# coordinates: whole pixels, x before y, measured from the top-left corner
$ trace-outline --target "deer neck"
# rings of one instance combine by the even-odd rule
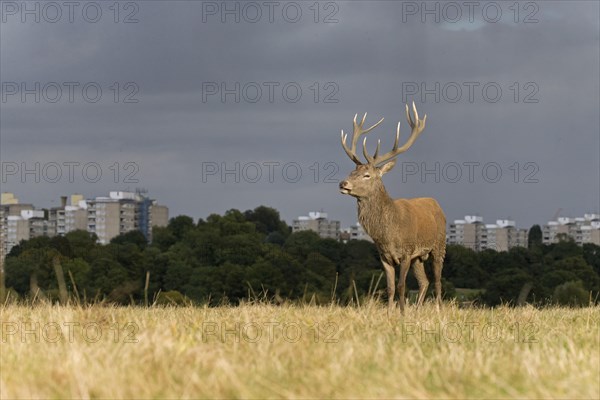
[[[395,219],[398,211],[395,206],[393,201],[382,184],[371,196],[357,199],[358,203],[358,218],[361,225],[369,236],[376,242],[385,242],[389,231],[385,228],[390,225],[391,220]]]

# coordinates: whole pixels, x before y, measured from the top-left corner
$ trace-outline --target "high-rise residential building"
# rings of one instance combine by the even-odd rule
[[[168,209],[166,206],[158,205],[156,201],[148,198],[139,193],[138,194],[138,200],[135,207],[135,213],[136,229],[139,229],[150,242],[152,239],[152,227],[156,226],[160,227],[168,225]]]
[[[486,245],[487,243],[487,233],[484,233],[485,229],[485,225],[483,223],[483,218],[479,216],[471,216],[467,215],[464,219],[454,221],[454,223],[450,224],[447,234],[447,244],[459,244],[477,251],[481,250],[481,245],[482,239]]]
[[[85,210],[87,230],[96,234],[100,243],[105,244],[118,235],[135,230],[140,230],[148,240],[152,240],[152,227],[159,226],[166,226],[168,222],[168,207],[157,204],[156,200],[150,199],[140,192],[131,192],[113,191],[107,196],[83,201],[79,201],[78,207]]]
[[[29,218],[40,218],[40,212],[33,212],[33,205],[29,204],[21,204],[18,199],[11,193],[2,193],[0,200],[0,257],[2,258],[11,251],[12,248],[22,240],[26,240],[30,238],[30,233]]]
[[[513,220],[502,219],[496,221],[496,224],[485,224],[485,230],[487,234],[487,244],[482,244],[482,249],[492,249],[498,251],[507,251],[514,247],[528,247],[528,231],[525,229],[518,229]]]
[[[314,231],[322,238],[330,238],[339,240],[340,236],[340,221],[328,220],[327,213],[321,212],[309,212],[309,216],[300,216],[293,221],[292,231],[295,232],[310,230]]]
[[[574,218],[566,217],[560,217],[555,221],[550,221],[542,227],[542,243],[547,244],[557,243],[562,236],[571,238],[579,245],[586,243],[592,243],[600,246],[600,215],[591,213],[583,216]]]
[[[123,192],[110,192],[108,197],[98,197],[86,200],[82,195],[61,196],[61,205],[47,210],[35,210],[32,204],[20,204],[18,199],[11,193],[2,193],[0,208],[0,258],[7,254],[19,241],[39,236],[61,236],[75,230],[85,230],[97,235],[99,243],[105,244],[120,234],[139,229],[147,239],[151,240],[152,226],[166,226],[168,222],[168,207],[157,204],[156,200],[150,199],[141,193]]]
[[[48,219],[49,223],[48,236],[53,236],[57,235],[61,236],[69,232],[76,230],[87,230],[87,216],[86,203],[82,195],[75,194],[70,196],[70,202],[67,202],[68,198],[67,196],[61,196],[61,205],[58,207],[54,207],[48,210]]]
[[[108,197],[97,197],[94,199],[86,201],[87,213],[87,227],[89,232],[95,233],[98,237],[99,243],[104,244],[108,243],[113,238],[119,235],[136,229],[135,213],[136,201],[136,193],[128,192],[110,192]]]
[[[17,199],[13,193],[6,192],[2,192],[0,195],[0,203],[1,205],[5,205],[18,204],[19,202],[18,197]]]
[[[351,225],[350,227],[343,230],[341,234],[341,239],[345,242],[349,240],[364,240],[368,241],[373,242],[372,238],[368,235],[362,226],[358,222],[354,225]]]
[[[159,205],[154,202],[149,209],[149,222],[145,229],[140,228],[145,234],[148,240],[151,241],[152,239],[152,227],[162,227],[167,226],[169,218],[168,217],[168,207],[163,205]]]
[[[484,224],[481,216],[465,216],[465,218],[460,220],[455,220],[449,227],[447,235],[447,243],[462,245],[476,251],[491,249],[498,251],[507,251],[511,248],[516,247],[527,247],[527,230],[516,228],[515,221],[506,219],[497,220],[495,224]]]
[[[47,210],[33,210],[30,218],[28,218],[29,224],[29,237],[32,238],[46,236],[50,237],[55,235],[51,225],[48,219],[48,214]]]

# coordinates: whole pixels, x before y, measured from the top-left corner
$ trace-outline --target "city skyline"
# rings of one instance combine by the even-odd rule
[[[475,214],[465,215],[462,219],[447,219],[447,243],[452,244],[459,244],[478,250],[495,247],[499,252],[515,246],[527,246],[528,231],[535,225],[539,226],[543,233],[542,241],[546,244],[555,243],[562,233],[572,238],[579,244],[588,242],[600,244],[600,214],[592,213],[583,213],[576,217],[560,215],[561,208],[545,223],[536,223],[529,227],[519,226],[514,219],[506,218],[495,219],[495,223],[487,223],[482,215]],[[147,190],[138,189],[134,192],[118,191],[110,191],[108,196],[86,197],[78,192],[60,198],[61,206],[47,208],[26,202],[21,202],[18,196],[10,192],[2,192],[1,205],[7,207],[15,204],[18,208],[13,215],[26,213],[25,219],[42,219],[56,225],[57,210],[63,210],[70,214],[71,226],[59,231],[55,225],[53,234],[62,234],[75,229],[85,229],[95,233],[96,225],[96,208],[104,203],[132,203],[125,206],[135,206],[135,225],[133,221],[133,209],[124,211],[131,220],[130,224],[110,234],[107,240],[101,234],[98,239],[102,243],[106,243],[117,234],[127,232],[135,227],[142,230],[148,239],[151,234],[150,211],[153,206],[157,207],[159,226],[165,226],[170,219],[168,206],[161,205],[147,196]],[[337,240],[347,240],[351,238],[360,238],[372,241],[358,222],[347,225],[341,225],[341,221],[330,217],[322,208],[320,211],[310,211],[305,215],[297,215],[290,223],[283,219],[293,232],[312,230],[324,238],[333,238]],[[140,207],[144,208],[146,217],[139,222]],[[42,229],[46,230],[46,226],[32,227],[32,231]]]
[[[292,228],[295,220],[304,215],[309,214],[323,214],[327,216],[331,215],[333,219],[339,221],[341,229],[349,228],[359,223],[357,218],[353,221],[346,222],[341,220],[334,211],[334,214],[322,207],[317,211],[307,209],[303,210],[292,211],[293,215],[290,219],[284,218],[280,210],[267,204],[258,204],[254,206],[238,208],[239,211],[251,210],[259,206],[264,206],[273,208],[280,212],[280,217]],[[92,199],[103,196],[95,195],[86,196],[79,192],[64,194],[59,195],[57,199],[52,200],[50,205],[47,204],[39,205],[32,201],[20,201],[24,198],[20,194],[3,190],[2,193],[14,194],[21,204],[29,204],[33,205],[35,210],[49,209],[59,206],[62,196],[69,199],[73,196],[82,196],[83,199]],[[530,229],[533,225],[537,225],[541,226],[551,221],[555,221],[560,218],[565,219],[574,219],[587,214],[600,214],[595,212],[581,211],[568,215],[560,207],[554,214],[554,215],[543,221],[534,222],[530,225],[522,224],[516,224],[520,228]],[[479,217],[485,220],[497,221],[504,220],[520,221],[510,215],[504,215],[486,216],[476,212],[469,212],[455,218],[450,218],[447,214],[447,226],[455,222],[455,221],[463,219],[464,215],[469,216]],[[193,218],[195,223],[200,219],[206,219],[211,213],[204,215],[177,213],[173,213],[171,207],[167,205],[169,208],[170,219],[182,215],[188,216]],[[129,190],[116,190],[113,188],[107,192],[138,193],[139,189],[143,194],[147,193],[146,189],[137,188],[133,191]],[[225,210],[222,212],[215,212],[215,214],[224,214]]]
[[[48,237],[63,236],[73,231],[83,230],[96,235],[98,244],[107,244],[117,236],[136,230],[141,232],[148,242],[152,241],[152,228],[157,227],[165,227],[168,223],[168,207],[161,205],[154,199],[148,198],[144,192],[128,192],[112,191],[106,196],[98,196],[94,198],[86,198],[80,194],[73,194],[61,197],[59,206],[48,208],[40,208],[31,203],[23,202],[11,192],[2,192],[0,204],[0,259],[10,252],[12,248],[22,241],[44,236]]]

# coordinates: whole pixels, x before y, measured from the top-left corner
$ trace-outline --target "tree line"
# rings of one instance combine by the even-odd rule
[[[73,231],[64,236],[40,237],[22,242],[11,250],[5,261],[5,281],[12,298],[47,298],[51,300],[75,299],[81,303],[103,301],[121,304],[139,304],[158,303],[233,304],[260,297],[269,301],[309,301],[321,304],[332,302],[349,303],[369,297],[385,299],[385,284],[377,250],[372,242],[352,239],[346,243],[320,237],[312,231],[292,232],[275,209],[261,206],[244,212],[232,208],[223,215],[213,214],[196,222],[190,216],[180,216],[170,219],[168,226],[153,228],[153,240],[149,244],[141,232],[132,231],[114,238],[108,245],[98,244],[96,236],[85,231]],[[479,252],[457,245],[448,245],[443,271],[443,297],[493,306],[503,303],[520,304],[525,302],[540,305],[553,303],[576,305],[585,305],[596,301],[600,287],[600,246],[589,244],[579,246],[564,236],[558,244],[542,245],[540,228],[536,225],[531,228],[528,248],[514,248],[506,252],[487,250]],[[417,290],[417,282],[409,272],[408,288]],[[428,273],[432,273],[429,259],[425,265]]]

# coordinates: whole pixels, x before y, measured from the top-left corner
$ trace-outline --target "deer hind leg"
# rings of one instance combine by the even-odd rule
[[[417,308],[422,305],[426,295],[429,284],[429,282],[424,268],[424,264],[421,258],[415,258],[412,264],[413,272],[418,282],[419,286],[419,291],[417,303]]]
[[[399,298],[400,310],[401,314],[404,315],[405,299],[406,278],[411,262],[410,258],[405,258],[400,263],[400,273],[398,285]]]
[[[395,284],[395,274],[394,267],[382,259],[381,261],[386,275],[387,284],[388,304],[388,317],[391,317],[393,312],[394,306]]]
[[[437,307],[439,311],[442,302],[442,295],[441,278],[444,258],[445,256],[445,240],[441,247],[432,253],[433,257],[433,263],[435,284],[436,300]]]

